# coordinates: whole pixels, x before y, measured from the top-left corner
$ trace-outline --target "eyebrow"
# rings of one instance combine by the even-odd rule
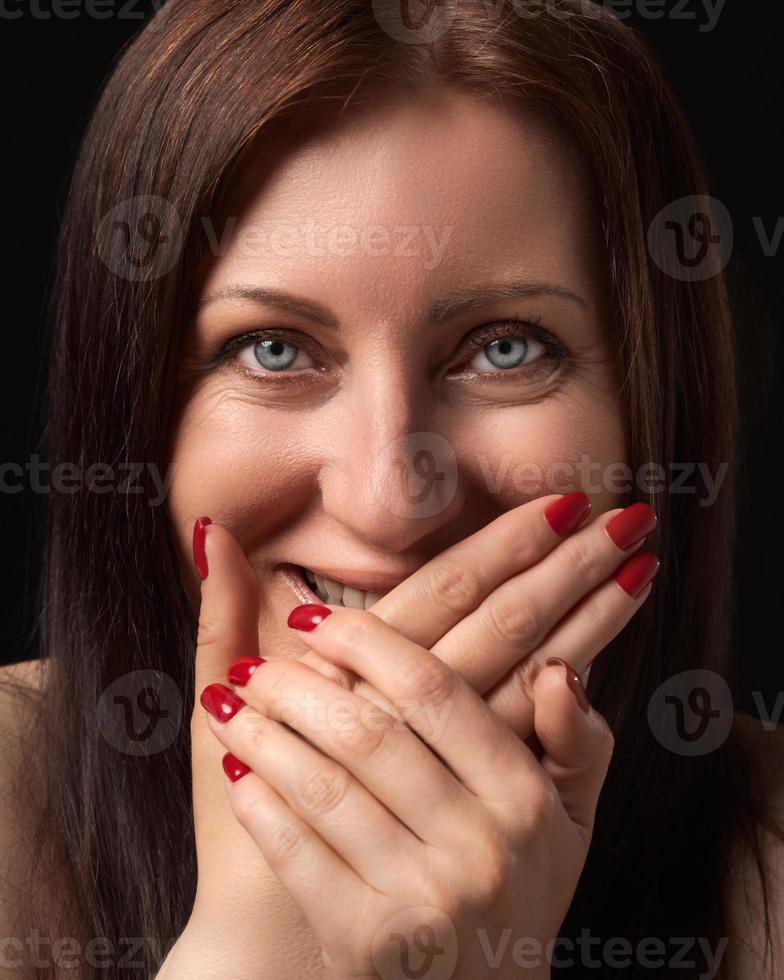
[[[479,286],[463,288],[437,300],[432,304],[428,313],[428,321],[433,325],[438,325],[461,313],[488,305],[501,300],[520,298],[535,295],[551,295],[567,299],[587,309],[587,303],[583,298],[571,291],[550,283],[526,280],[506,280]],[[339,328],[339,322],[326,307],[283,290],[251,285],[235,284],[199,300],[198,307],[203,308],[217,301],[240,299],[250,300],[259,304],[271,305],[314,321],[331,328]]]

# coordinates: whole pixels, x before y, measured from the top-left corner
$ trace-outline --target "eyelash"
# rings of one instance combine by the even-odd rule
[[[562,342],[546,329],[540,326],[541,315],[534,319],[510,318],[475,328],[461,344],[460,351],[474,354],[494,340],[507,336],[520,336],[529,337],[541,344],[546,353],[533,363],[495,372],[475,372],[484,377],[509,377],[537,370],[544,362],[559,363],[569,357],[569,350]],[[303,349],[318,360],[316,347],[307,336],[297,331],[279,328],[268,328],[263,330],[249,332],[230,339],[220,349],[214,360],[215,364],[224,363],[237,351],[261,340],[281,339]],[[239,373],[261,383],[281,383],[296,384],[303,381],[302,372],[315,369],[309,368],[292,372],[285,371],[257,373],[242,366],[236,366]]]

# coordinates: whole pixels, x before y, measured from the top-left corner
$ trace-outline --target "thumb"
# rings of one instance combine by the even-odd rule
[[[534,729],[543,751],[540,761],[558,790],[562,803],[571,820],[591,839],[596,807],[612,756],[614,741],[612,733],[604,718],[590,706],[582,681],[572,667],[561,658],[550,658],[539,672],[533,686],[534,704]]]

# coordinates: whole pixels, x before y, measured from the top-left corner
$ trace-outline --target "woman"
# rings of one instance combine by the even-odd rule
[[[584,975],[776,976],[770,940],[781,933],[779,787],[768,759],[781,743],[728,705],[732,475],[709,487],[733,451],[735,407],[731,328],[717,251],[675,265],[668,250],[676,201],[704,213],[706,182],[677,105],[637,35],[608,12],[589,4],[443,5],[416,23],[405,7],[348,0],[226,3],[171,0],[122,55],[101,97],[83,142],[63,223],[53,315],[49,458],[90,471],[83,491],[53,497],[42,599],[42,668],[8,691],[5,729],[24,747],[5,779],[27,789],[5,815],[6,832],[31,843],[9,866],[6,936],[50,936],[43,952],[20,940],[5,948],[21,976],[121,975],[268,977]],[[690,492],[680,492],[672,466],[700,461]]]

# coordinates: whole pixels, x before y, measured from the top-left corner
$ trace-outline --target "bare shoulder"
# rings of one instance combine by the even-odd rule
[[[0,697],[6,698],[6,692],[12,690],[18,693],[35,693],[43,690],[48,670],[48,660],[42,659],[35,659],[0,666]],[[10,706],[10,702],[5,703]]]
[[[30,727],[35,717],[35,711],[45,687],[48,662],[41,660],[32,660],[0,666],[0,745],[4,751],[0,755],[0,772],[4,777],[3,786],[17,760],[14,753],[14,747],[20,745],[24,739],[28,741],[32,735]]]
[[[41,801],[38,761],[42,756],[41,747],[36,745],[35,707],[44,687],[47,670],[46,662],[33,660],[0,667],[0,935],[8,938],[7,950],[14,960],[15,976],[22,978],[34,975],[22,954],[25,933],[19,899],[29,885],[35,866],[30,850],[31,840],[30,829]]]
[[[760,817],[757,828],[761,856],[766,870],[768,890],[768,914],[770,918],[771,948],[766,956],[765,904],[758,868],[753,849],[745,837],[738,836],[732,846],[728,887],[728,910],[731,936],[721,977],[727,980],[744,977],[764,979],[784,976],[784,847],[784,726],[766,723],[747,715],[738,713],[735,719],[745,766],[749,774]]]

